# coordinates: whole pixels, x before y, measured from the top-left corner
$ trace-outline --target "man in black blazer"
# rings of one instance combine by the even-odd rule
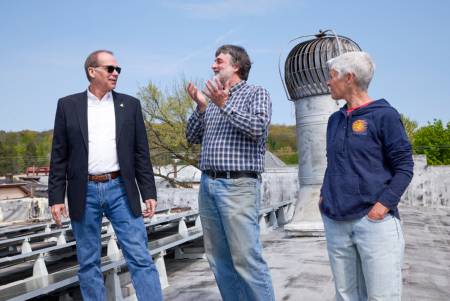
[[[80,268],[78,273],[83,300],[106,300],[106,292],[100,267],[101,249],[101,227],[102,217],[106,216],[111,222],[132,276],[132,280],[138,300],[163,300],[158,273],[147,248],[148,241],[147,234],[143,221],[139,191],[146,206],[143,216],[150,217],[154,215],[156,206],[156,191],[154,177],[150,160],[147,137],[139,100],[130,96],[113,91],[121,70],[111,51],[99,50],[90,54],[85,63],[85,71],[90,84],[86,91],[59,99],[55,118],[49,180],[49,203],[54,221],[61,225],[61,215],[68,217],[64,202],[66,190],[73,233],[77,243],[77,255]]]

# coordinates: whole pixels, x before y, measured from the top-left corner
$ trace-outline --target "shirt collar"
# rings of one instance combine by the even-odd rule
[[[94,94],[90,92],[89,87],[87,90],[88,102],[93,103],[103,102],[107,102],[112,101],[112,92],[110,91],[105,94],[102,99],[98,99]]]
[[[230,96],[237,91],[243,87],[246,83],[246,81],[245,80],[241,80],[241,81],[232,86],[229,91],[229,96]]]

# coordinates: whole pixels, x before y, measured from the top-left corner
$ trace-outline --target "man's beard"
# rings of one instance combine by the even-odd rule
[[[221,83],[224,87],[225,86],[227,82],[228,82],[232,75],[233,74],[227,74],[229,73],[225,70],[221,70],[223,71],[218,72],[215,76]]]

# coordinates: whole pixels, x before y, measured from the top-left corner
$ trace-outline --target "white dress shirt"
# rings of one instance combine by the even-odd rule
[[[88,142],[89,146],[88,163],[88,173],[91,175],[96,175],[120,170],[117,154],[116,143],[116,136],[115,113],[112,93],[109,92],[100,100],[88,90],[87,92],[88,96],[88,111]]]

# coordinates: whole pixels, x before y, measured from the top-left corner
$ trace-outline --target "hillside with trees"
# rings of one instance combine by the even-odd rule
[[[52,131],[48,131],[40,132],[28,130],[16,132],[10,132],[0,131],[0,175],[4,175],[8,173],[23,173],[28,166],[48,166],[50,157],[52,133]]]
[[[270,126],[269,130],[269,134],[267,144],[267,149],[273,153],[277,156],[288,165],[294,165],[298,164],[298,160],[296,136],[296,125],[277,125],[275,124]]]

